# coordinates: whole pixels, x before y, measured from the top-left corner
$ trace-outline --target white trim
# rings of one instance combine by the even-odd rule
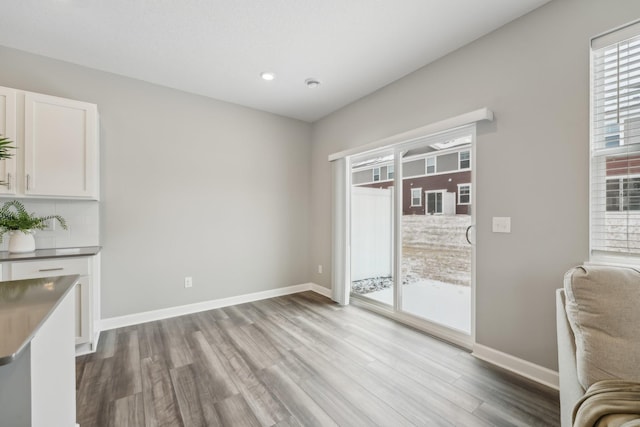
[[[472,355],[477,358],[502,368],[556,390],[559,390],[559,377],[557,372],[525,360],[480,344],[476,343],[473,347]]]
[[[590,260],[583,263],[583,265],[588,266],[603,266],[620,267],[631,268],[639,271],[640,263],[640,258],[636,257],[625,256],[605,255],[592,255]]]
[[[472,170],[470,169],[466,169],[464,170],[457,170],[441,172],[431,173],[433,174],[416,175],[412,175],[407,177],[403,177],[403,180],[410,179],[420,178],[425,177],[429,177],[447,175],[462,173],[468,172]]]
[[[403,158],[403,163],[406,163],[428,158],[434,158],[449,154],[458,153],[462,151],[471,151],[471,143],[468,144],[446,149],[425,153],[416,154],[409,156]],[[359,172],[368,170],[377,167],[384,167],[389,165],[393,166],[395,163],[395,159],[383,162],[359,166],[352,168],[352,172]],[[443,172],[435,172],[438,173],[445,173],[456,172],[454,171],[447,171]],[[471,168],[463,169],[463,171],[470,170]]]
[[[235,305],[257,301],[270,298],[292,294],[311,290],[320,294],[330,297],[330,290],[312,283],[307,283],[296,285],[259,292],[189,304],[122,316],[114,317],[100,320],[101,331],[107,330],[175,317]]]
[[[435,190],[431,190],[425,191],[425,204],[424,202],[425,210],[425,215],[429,215],[428,195],[432,193],[440,193],[441,195],[441,211],[439,212],[434,211],[433,214],[437,215],[441,215],[443,212],[444,197],[444,193],[445,193],[449,192],[445,189],[439,189]],[[437,206],[437,199],[436,201],[436,208]]]
[[[458,151],[458,171],[466,171],[471,169],[471,150],[470,148],[467,150],[462,150]],[[461,155],[463,152],[467,152],[469,155],[469,160],[468,158],[469,163],[469,167],[467,168],[462,168],[461,165],[462,158],[461,160]]]
[[[372,142],[368,144],[334,153],[328,156],[328,160],[332,161],[352,155],[372,150],[390,146],[397,143],[404,142],[408,142],[414,139],[422,138],[426,135],[433,135],[442,132],[448,131],[484,120],[493,121],[493,112],[487,108],[482,108],[477,110],[443,120]]]
[[[310,283],[311,287],[310,290],[321,295],[331,299],[332,293],[331,289],[314,283]]]
[[[458,190],[457,195],[457,204],[461,206],[466,206],[471,205],[471,183],[461,183],[457,184],[457,186]],[[465,203],[461,203],[460,198],[461,192],[460,187],[464,187],[463,186],[469,187],[469,195],[468,193],[469,198],[469,202]]]
[[[379,166],[377,166],[372,168],[372,182],[380,182],[381,180],[381,167]],[[377,180],[375,179],[376,175],[376,168],[378,172],[377,173],[378,178]]]
[[[356,186],[373,185],[384,183],[394,182],[394,179],[385,179],[387,180],[375,181],[366,182],[354,184],[351,185],[358,187]]]
[[[471,260],[471,286],[470,290],[471,296],[471,311],[470,315],[471,325],[471,342],[476,343],[476,288],[477,257],[476,238],[476,220],[477,202],[475,192],[475,188],[477,168],[476,160],[477,158],[477,130],[474,124],[472,131],[472,143],[471,148],[472,152],[471,159],[471,199],[471,219],[472,229]]]
[[[386,166],[386,174],[387,178],[386,179],[387,181],[392,180],[390,181],[394,180],[394,177],[395,175],[390,178],[389,175],[390,175],[389,170],[389,168],[392,168],[391,174],[394,174],[395,170],[394,164],[392,164]]]
[[[636,212],[631,210],[607,211],[607,180],[619,178],[613,174],[610,178],[606,174],[606,154],[616,154],[620,149],[624,154],[628,148],[627,144],[609,149],[604,147],[597,150],[593,149],[596,132],[596,93],[594,89],[596,77],[595,62],[596,51],[600,51],[610,46],[640,36],[640,20],[635,20],[591,38],[589,45],[589,145],[590,149],[589,168],[589,258],[595,262],[606,262],[611,257],[615,263],[633,264],[638,262],[638,254],[631,253],[627,254],[621,254],[609,248],[595,249],[595,242],[594,231],[599,227],[598,220],[605,218],[607,214],[617,212],[623,213]],[[605,179],[604,193],[594,186],[594,176],[596,172],[594,162],[605,162]],[[593,198],[596,192],[605,199],[603,206]],[[618,112],[621,106],[617,104]],[[620,199],[620,209],[623,203]],[[628,261],[623,260],[628,257]]]
[[[600,49],[636,36],[640,33],[640,20],[635,20],[600,34],[591,38],[590,43],[591,49]]]
[[[351,283],[351,260],[350,251],[351,217],[351,181],[352,176],[350,172],[351,166],[351,158],[346,157],[331,163],[332,183],[332,213],[331,232],[332,236],[331,265],[331,277],[332,299],[342,305],[348,305]]]
[[[425,174],[423,175],[428,176],[435,175],[439,172],[437,170],[438,156],[436,155],[432,156],[426,156],[424,160],[425,160]],[[433,172],[429,173],[429,160],[433,160]]]
[[[421,178],[455,174],[469,172],[473,169],[466,169],[464,170],[457,170],[437,173],[425,175],[414,175],[407,177],[403,177],[402,180],[409,180]],[[361,183],[353,184],[353,186],[359,186],[372,185],[384,183],[395,182],[395,177],[394,179],[390,179],[378,181],[363,182]]]
[[[423,206],[422,201],[423,200],[422,195],[422,187],[417,187],[415,188],[411,188],[410,191],[410,200],[411,202],[410,207],[421,207]],[[413,192],[417,190],[418,191],[420,200],[420,204],[414,204],[414,197]]]

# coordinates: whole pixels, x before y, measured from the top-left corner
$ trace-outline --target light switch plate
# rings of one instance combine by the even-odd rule
[[[492,231],[496,233],[511,233],[511,217],[493,217]]]

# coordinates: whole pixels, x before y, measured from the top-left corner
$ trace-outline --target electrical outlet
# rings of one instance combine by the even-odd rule
[[[184,278],[184,287],[186,288],[190,288],[193,286],[193,282],[192,277],[188,276]]]
[[[323,265],[318,265],[318,274],[322,274],[323,272]]]

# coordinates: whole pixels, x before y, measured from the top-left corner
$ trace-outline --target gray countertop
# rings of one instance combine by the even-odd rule
[[[65,248],[49,249],[39,249],[33,252],[23,253],[10,253],[6,251],[0,251],[0,262],[31,260],[51,258],[76,257],[81,256],[92,256],[97,254],[101,250],[101,246],[92,246],[88,247]]]
[[[79,275],[70,275],[45,278],[0,282],[0,365],[5,365],[12,362],[29,343],[60,302],[78,281]]]

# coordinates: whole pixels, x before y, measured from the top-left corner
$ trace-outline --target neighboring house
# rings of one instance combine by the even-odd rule
[[[614,157],[606,159],[606,210],[610,212],[621,211],[640,211],[640,155],[630,156],[625,156],[618,158]]]
[[[470,214],[471,196],[471,147],[469,143],[452,149],[405,156],[403,160],[403,215],[420,214]],[[375,163],[353,168],[352,184],[356,186],[376,188],[386,188],[393,187],[395,175],[392,158]]]

